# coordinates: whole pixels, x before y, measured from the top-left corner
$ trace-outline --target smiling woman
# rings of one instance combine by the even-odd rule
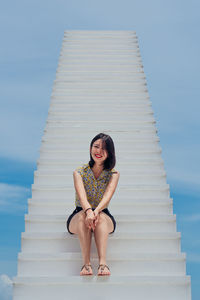
[[[92,267],[90,261],[90,252],[92,232],[93,232],[97,248],[99,259],[98,275],[110,275],[110,270],[106,263],[106,252],[108,235],[114,232],[116,227],[116,221],[108,209],[108,205],[114,193],[118,183],[119,177],[119,172],[114,168],[116,160],[115,157],[115,150],[113,141],[111,137],[103,133],[100,133],[93,138],[90,145],[90,162],[76,169],[73,174],[74,178],[74,184],[76,192],[76,198],[75,202],[76,208],[67,220],[67,229],[70,234],[77,234],[79,238],[84,264],[79,275],[92,275],[93,273]]]

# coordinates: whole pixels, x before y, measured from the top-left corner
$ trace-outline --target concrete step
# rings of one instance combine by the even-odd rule
[[[102,132],[111,135],[111,137],[120,132],[125,132],[123,133],[127,136],[129,132],[129,138],[140,137],[138,136],[145,138],[149,135],[150,136],[155,136],[157,131],[156,127],[155,126],[138,128],[134,128],[129,126],[124,129],[114,128],[113,128],[107,125],[101,125],[96,124],[96,126],[88,126],[87,128],[87,132],[89,136],[93,138],[95,136],[99,133]],[[68,130],[66,130],[67,128],[51,126],[51,128],[49,131],[47,127],[45,127],[43,137],[47,138],[62,137],[63,139],[68,137],[68,136],[73,134],[76,135],[79,131],[79,133],[84,135],[86,131],[86,124],[82,127],[83,121],[82,123],[76,122],[76,124],[69,123]],[[90,144],[91,138],[87,140]]]
[[[98,87],[105,88],[110,88],[111,86],[118,89],[128,87],[126,88],[131,88],[133,87],[138,88],[142,86],[147,85],[147,82],[143,74],[140,74],[140,76],[133,76],[133,74],[125,77],[123,80],[120,80],[120,77],[114,77],[109,74],[103,76],[99,76],[89,73],[88,74],[90,75],[87,81],[85,76],[83,81],[79,74],[78,78],[72,76],[72,78],[68,77],[67,79],[60,79],[56,78],[53,82],[53,86],[55,87],[68,88],[86,88],[84,87],[93,88],[95,87],[100,88]]]
[[[82,108],[79,113],[81,116],[81,114],[90,113],[94,114],[98,112],[99,113],[104,113],[104,114],[108,113],[112,110],[113,114],[119,114],[121,111],[121,114],[126,113],[127,115],[132,114],[133,116],[133,120],[135,116],[141,117],[151,115],[153,115],[152,109],[151,107],[146,105],[146,104],[140,107],[138,103],[137,107],[136,105],[129,105],[122,108],[120,106],[115,106],[115,108],[113,108],[113,104],[109,105],[108,103],[106,106],[106,110],[105,112],[105,107],[103,107],[104,103],[103,104],[101,100],[100,103],[95,105],[87,104],[89,105],[83,105],[85,106],[80,105],[80,109]],[[49,116],[53,116],[53,115],[57,116],[61,115],[76,114],[78,113],[77,108],[78,108],[77,103],[70,107],[66,100],[66,104],[61,104],[53,103],[51,104],[48,112]]]
[[[83,46],[83,48],[88,46],[88,48],[92,48],[96,46],[104,47],[115,46],[115,48],[117,48],[122,47],[127,48],[131,45],[138,45],[138,40],[137,36],[133,36],[132,38],[110,38],[105,38],[102,36],[103,37],[94,38],[87,36],[89,37],[82,38],[64,37],[63,39],[62,46],[68,46],[70,49],[72,45],[73,47],[78,46],[82,48]]]
[[[128,31],[120,30],[115,30],[117,31],[109,30],[68,30],[68,29],[64,31],[64,37],[70,37],[85,38],[85,36],[88,36],[93,37],[91,36],[99,37],[103,36],[108,37],[122,37],[136,36],[136,31],[132,31],[126,30]]]
[[[47,122],[53,124],[57,122],[61,124],[65,125],[66,122],[72,121],[79,122],[84,121],[82,122],[88,121],[88,113],[84,113],[84,112],[80,113],[76,112],[71,113],[67,112],[67,113],[62,112],[64,113],[55,112],[53,115],[49,113],[47,118]],[[134,113],[130,111],[130,112],[126,114],[126,121],[131,121],[129,122],[134,123],[139,122],[143,124],[150,123],[155,123],[155,121],[154,117],[152,113],[145,113],[139,114],[141,113],[137,112]],[[91,113],[90,120],[89,118],[90,122],[94,122],[99,121],[99,123],[102,119],[101,112],[97,112]],[[113,121],[118,120],[122,117],[122,114],[113,112],[112,117],[113,117]],[[105,122],[110,120],[110,116],[111,110],[108,109],[106,113],[105,111],[104,118]]]
[[[88,69],[82,69],[80,72],[76,70],[72,70],[72,75],[78,75],[83,76],[81,75],[87,74],[91,75],[96,76],[97,74],[102,75],[106,74],[112,76],[113,79],[114,74],[117,76],[127,76],[132,75],[136,78],[140,78],[141,76],[145,76],[145,74],[143,68],[140,68],[140,70],[133,68],[131,69],[126,70],[122,69],[118,69],[118,70],[117,74],[114,70],[111,69],[107,71],[102,70]],[[59,75],[63,74],[64,75],[70,74],[70,72],[68,69],[62,70],[64,71],[58,70],[56,72],[56,76]],[[66,55],[68,53],[70,53],[70,51],[68,51],[63,53],[63,55]],[[97,52],[93,53],[89,53],[89,55],[97,54]],[[135,56],[140,57],[140,55],[139,54],[135,54]],[[112,52],[108,52],[110,51],[106,52],[112,54]],[[78,55],[78,52],[77,53]]]
[[[141,82],[136,84],[130,83],[122,85],[123,84],[115,83],[109,83],[104,86],[102,83],[97,84],[91,83],[91,85],[85,83],[81,85],[76,83],[70,84],[59,84],[53,85],[52,91],[55,92],[65,92],[63,91],[70,92],[74,93],[73,92],[77,93],[78,92],[80,93],[85,92],[94,93],[99,92],[103,93],[107,90],[113,91],[116,93],[124,93],[130,92],[128,93],[135,92],[143,92],[147,91],[147,88],[145,82]],[[75,63],[72,67],[76,66]],[[64,68],[64,65],[61,66]],[[71,67],[70,64],[69,67]],[[68,67],[67,65],[66,68]]]
[[[60,130],[60,132],[58,132],[57,128],[54,127],[53,130],[49,131],[45,128],[44,127],[43,138],[41,139],[49,139],[53,140],[57,138],[68,141],[67,140],[72,136],[73,136],[72,141],[76,139],[76,140],[81,142],[81,141],[85,140],[85,142],[88,142],[88,146],[92,140],[98,133],[102,132],[111,136],[114,142],[123,143],[123,139],[121,142],[120,137],[123,133],[124,135],[124,139],[129,137],[130,141],[135,139],[134,138],[148,141],[151,137],[154,138],[156,137],[157,130],[155,126],[150,128],[148,127],[140,129],[134,128],[136,129],[124,130],[111,130],[113,129],[107,130],[102,125],[102,128],[98,128],[88,127],[87,131],[85,130],[83,129],[86,129],[80,125],[82,124],[77,122],[77,126],[75,127],[71,126],[70,130]],[[76,135],[79,131],[80,135],[81,133],[80,138]],[[119,138],[116,138],[116,136],[119,132]],[[86,137],[86,132],[87,132],[87,136]]]
[[[72,161],[77,162],[78,159],[87,162],[89,159],[89,151],[86,147],[85,151],[82,149],[75,151],[53,150],[52,151],[48,150],[40,150],[40,158],[43,159],[56,159],[56,157],[59,157],[67,162],[70,160],[72,163]],[[135,151],[129,152],[121,152],[116,149],[116,155],[118,160],[122,160],[123,162],[127,161],[131,161],[131,159],[134,155],[135,159],[138,159],[146,158],[153,159],[160,158],[161,156],[161,150],[158,146],[158,149],[150,149],[144,150],[136,149]]]
[[[142,61],[141,56],[138,56],[138,54],[133,53],[128,55],[123,55],[113,56],[105,54],[93,55],[86,55],[68,54],[64,54],[59,56],[59,62],[70,62],[70,63],[75,61],[78,62],[87,62],[91,61],[95,63],[100,62],[98,61],[106,62],[109,64],[113,62],[119,63],[120,64],[122,62],[129,62],[127,61],[134,62],[138,62],[142,63]]]
[[[140,139],[147,140],[152,138],[153,140],[156,136],[157,130],[156,128],[139,128],[141,129],[134,128],[136,129],[132,128],[130,130],[129,126],[126,130],[116,130],[118,129],[110,130],[105,128],[101,128],[101,130],[97,132],[97,129],[92,127],[92,126],[87,128],[87,130],[83,130],[86,128],[82,128],[80,123],[77,123],[76,127],[71,126],[70,130],[66,131],[56,132],[55,134],[55,130],[50,132],[48,130],[44,129],[43,139],[54,139],[59,138],[64,140],[68,140],[71,137],[72,141],[76,139],[76,140],[81,141],[83,140],[88,141],[88,145],[90,143],[94,136],[101,132],[108,134],[112,137],[114,141],[118,140],[117,141],[122,143],[124,139],[134,140],[136,139]]]
[[[82,97],[78,98],[72,97],[74,98],[65,97],[64,99],[60,99],[52,98],[50,103],[49,112],[52,112],[52,107],[56,110],[60,110],[73,111],[79,107],[80,104],[81,111],[85,111],[92,110],[103,110],[102,106],[105,105],[109,108],[109,107],[113,109],[113,112],[119,112],[120,110],[125,113],[130,110],[134,111],[153,112],[151,102],[147,99],[137,99],[131,98],[126,101],[125,99],[119,100],[119,102],[124,101],[123,105],[119,103],[118,105],[115,104],[116,100],[117,99],[111,98],[104,98],[97,97],[95,103],[94,99],[88,98],[86,99]],[[105,111],[105,106],[104,108],[104,113]],[[84,100],[84,104],[83,106],[83,102]]]
[[[137,158],[139,153],[146,153],[147,155],[147,160],[149,154],[157,153],[161,153],[162,149],[158,143],[153,141],[142,142],[138,141],[137,143],[133,143],[130,139],[129,142],[119,143],[119,141],[114,141],[115,143],[115,152],[118,158],[118,155],[122,156],[124,155],[124,159],[126,159],[125,156],[130,157],[131,153],[134,158]],[[55,143],[55,140],[54,143],[55,144],[43,142],[40,149],[41,155],[43,152],[48,153],[52,153],[56,151],[67,153],[68,151],[69,155],[73,154],[70,152],[74,152],[74,156],[81,154],[85,151],[88,159],[88,157],[90,142],[93,138],[88,139],[83,142],[78,140],[69,144],[69,140],[63,139],[62,138],[62,143]]]
[[[86,36],[91,37],[98,37],[100,38],[101,36],[108,37],[120,37],[124,38],[127,37],[136,36],[136,31],[132,30],[125,30],[127,31],[121,30],[82,30],[68,30],[68,29],[64,31],[64,37],[80,38],[85,38]]]
[[[92,138],[92,136],[86,138],[84,137],[80,138],[82,139],[78,139],[75,137],[71,139],[69,144],[69,139],[64,139],[58,136],[57,138],[52,139],[45,137],[43,137],[41,143],[41,148],[39,149],[56,149],[60,148],[65,149],[74,149],[78,147],[83,148],[87,148],[87,150],[89,145]],[[131,139],[127,140],[115,140],[113,136],[112,139],[114,140],[115,148],[118,149],[127,149],[130,147],[135,149],[143,147],[144,148],[157,148],[159,145],[159,138],[155,137],[151,139],[142,139],[142,138],[134,140]]]
[[[40,150],[44,149],[48,150],[59,149],[75,149],[79,148],[88,150],[89,143],[92,138],[93,137],[89,137],[82,139],[63,139],[59,137],[58,137],[54,139],[50,139],[43,137],[42,140]],[[128,140],[120,141],[113,138],[115,145],[115,149],[118,149],[119,151],[132,148],[133,149],[142,149],[140,148],[147,149],[145,148],[152,149],[156,149],[160,148],[159,143],[159,138],[149,139],[148,140],[142,139],[138,139],[133,141],[132,139]]]
[[[122,177],[135,176],[157,176],[166,176],[166,172],[163,170],[153,170],[151,169],[147,171],[140,171],[136,168],[131,170],[129,169],[125,169],[121,170],[120,175],[120,180]],[[62,169],[58,169],[54,170],[38,170],[34,171],[34,175],[37,176],[64,176],[73,177],[73,170],[69,170],[69,168],[67,171]]]
[[[106,113],[106,112],[111,110],[115,113],[120,112],[120,108],[122,113],[127,113],[131,112],[134,113],[138,112],[139,114],[144,115],[148,113],[153,113],[152,106],[151,102],[147,99],[143,99],[139,100],[139,99],[130,98],[124,99],[125,104],[121,104],[115,105],[115,100],[112,98],[96,97],[95,100],[90,98],[86,99],[81,96],[79,97],[71,97],[73,98],[67,97],[62,99],[56,98],[58,99],[52,99],[50,105],[48,112],[53,114],[58,113],[72,112],[76,112],[80,104],[80,112],[92,112],[94,113],[98,111]],[[119,102],[124,101],[119,99]],[[83,104],[84,101],[84,106]]]
[[[161,199],[151,198],[153,199],[145,198],[134,198],[133,195],[131,199],[125,198],[120,198],[115,194],[109,205],[109,209],[113,215],[125,215],[127,219],[131,212],[135,215],[141,215],[145,214],[152,215],[162,215],[165,221],[165,216],[163,215],[173,214],[172,199],[168,198]],[[70,215],[75,208],[75,191],[68,192],[68,196],[65,198],[53,197],[53,192],[48,190],[52,197],[45,198],[39,197],[40,193],[42,197],[41,189],[38,193],[32,193],[33,195],[32,199],[28,199],[28,210],[29,214],[43,215],[44,214],[52,215],[57,214],[62,216],[63,214]]]
[[[63,72],[64,70],[71,71],[96,71],[105,72],[108,70],[111,72],[130,71],[134,69],[136,73],[137,72],[141,72],[139,73],[145,72],[143,71],[143,67],[142,65],[133,67],[132,65],[125,64],[118,66],[116,63],[115,65],[113,64],[112,66],[102,65],[92,65],[88,66],[80,65],[72,65],[65,67],[67,66],[58,66],[57,70],[58,74],[59,72]],[[88,91],[89,93],[89,90]]]
[[[78,96],[74,95],[58,95],[60,96],[52,95],[51,98],[51,103],[55,103],[62,102],[67,100],[68,105],[69,104],[74,104],[78,102],[76,101],[80,101],[78,103],[83,102],[87,105],[91,104],[100,103],[100,101],[104,103],[103,101],[108,104],[119,105],[134,105],[132,104],[139,105],[137,104],[146,105],[152,105],[152,103],[150,100],[148,93],[142,94],[144,95],[136,94],[137,93],[129,95],[130,94],[118,95],[120,94],[112,95],[111,94],[101,95],[97,94],[93,95],[79,94]],[[67,72],[62,73],[67,75]],[[92,71],[89,73],[93,75]],[[79,74],[84,74],[84,72],[83,72]]]
[[[96,35],[92,34],[83,35],[83,36],[71,34],[72,35],[66,34],[65,34],[63,38],[63,42],[66,41],[80,41],[84,43],[85,41],[85,43],[89,41],[94,42],[98,42],[100,43],[101,41],[106,44],[108,43],[115,42],[120,42],[127,43],[127,41],[134,41],[138,39],[136,35],[137,34],[127,35],[128,36],[122,35],[107,35],[109,34],[104,35],[100,34]]]
[[[17,300],[53,300],[57,299],[59,294],[59,300],[66,300],[66,295],[68,295],[69,299],[78,300],[87,300],[91,295],[95,295],[95,300],[105,299],[106,300],[114,299],[119,300],[123,299],[125,295],[131,295],[132,299],[142,300],[146,299],[153,300],[191,300],[191,292],[190,288],[191,280],[191,276],[137,276],[111,276],[107,277],[101,276],[90,276],[86,278],[81,276],[45,277],[14,277],[14,299]]]
[[[78,112],[74,110],[74,112],[61,112],[54,110],[50,110],[48,114],[47,121],[48,122],[54,124],[57,122],[62,123],[64,126],[65,122],[73,121],[88,121],[88,116],[87,112],[78,113]],[[140,113],[139,111],[137,112],[131,112],[130,110],[130,112],[126,114],[126,121],[130,121],[132,123],[139,123],[137,122],[144,124],[148,122],[155,122],[154,116],[152,112],[144,112]],[[101,111],[93,111],[92,113],[91,111],[90,122],[100,121],[99,122],[102,120]],[[123,113],[117,112],[113,112],[113,121],[118,120],[120,120],[123,115]],[[110,120],[110,118],[111,108],[108,108],[106,112],[104,114],[104,118],[105,122]]]
[[[121,46],[127,46],[133,44],[138,44],[138,40],[137,36],[133,36],[130,38],[125,38],[121,37],[121,38],[114,37],[107,39],[109,38],[99,37],[90,37],[80,38],[66,37],[64,36],[62,45],[79,45],[80,47],[85,45],[85,46],[89,45],[92,47],[97,45],[104,46],[115,45],[116,47]]]
[[[164,163],[162,157],[154,159],[152,158],[141,159],[137,158],[137,159],[133,157],[130,161],[121,161],[117,160],[116,165],[116,169],[118,165],[119,169],[126,169],[130,171],[136,167],[137,167],[138,170],[143,167],[146,168],[146,166],[152,169],[155,168],[161,169],[159,168],[164,166]],[[42,158],[44,159],[39,158],[37,161],[38,164],[43,164],[47,166],[48,167],[53,166],[58,167],[65,166],[73,169],[87,162],[88,162],[89,158],[88,157],[87,161],[83,161],[77,158],[77,162],[66,162],[59,158],[52,159]],[[63,139],[67,138],[68,137],[63,137]],[[50,137],[46,137],[44,138],[49,138],[50,140]]]
[[[120,173],[126,171],[126,174],[130,174],[135,170],[138,172],[144,172],[146,173],[160,171],[164,171],[164,165],[162,160],[161,159],[156,163],[154,164],[152,159],[152,163],[150,160],[141,164],[140,164],[139,160],[137,161],[132,161],[130,165],[128,161],[123,164],[119,162],[118,161],[115,167]],[[75,162],[66,162],[62,163],[62,160],[56,159],[38,159],[37,162],[37,169],[42,171],[42,170],[46,171],[50,170],[54,171],[59,170],[67,171],[72,173],[77,167],[82,165],[83,161],[78,160]]]
[[[158,252],[163,253],[179,253],[181,249],[180,248],[180,242],[181,232],[144,232],[124,233],[115,232],[109,236],[108,241],[107,252],[108,254],[125,252],[134,253],[136,252],[147,253],[151,252],[156,253]],[[70,252],[80,252],[80,248],[79,241],[77,235],[72,235],[67,232],[23,232],[21,235],[21,242],[22,240],[21,250],[22,252],[35,253],[47,253]],[[91,248],[91,252],[96,252],[96,247],[95,242],[93,237],[92,239]]]
[[[46,123],[45,129],[49,131],[49,133],[53,133],[56,130],[62,130],[66,131],[66,129],[72,128],[76,128],[80,127],[83,129],[87,129],[88,127],[92,127],[92,129],[97,131],[98,132],[102,132],[102,128],[105,133],[105,130],[110,131],[115,130],[113,131],[127,130],[127,128],[131,134],[131,130],[146,130],[150,131],[155,132],[156,128],[155,127],[155,121],[142,121],[140,122],[139,120],[133,121],[135,120],[127,121],[122,121],[118,119],[112,121],[108,120],[107,119],[104,123],[101,119],[95,122],[88,120],[84,121],[80,121],[78,122],[77,120],[73,121],[57,122],[52,122],[54,121],[49,122],[48,119]]]
[[[113,73],[102,72],[98,75],[94,72],[82,72],[81,74],[77,74],[75,71],[70,78],[70,73],[64,72],[64,74],[61,73],[57,73],[57,74],[54,81],[56,84],[57,80],[59,82],[63,81],[74,82],[81,82],[85,83],[94,82],[112,82],[110,81],[117,83],[125,82],[130,83],[144,81],[147,85],[147,81],[146,78],[143,73],[133,73],[127,72],[123,74],[114,75]]]
[[[69,72],[67,69],[62,71],[57,71],[56,75],[55,80],[78,80],[78,79],[84,82],[91,79],[93,81],[99,80],[97,81],[105,80],[106,78],[109,80],[120,81],[120,77],[123,81],[141,80],[143,80],[142,79],[146,81],[146,77],[143,71],[139,71],[134,69],[129,71],[126,71],[122,70],[116,73],[116,72],[111,70],[107,71],[83,70],[79,72],[74,70],[74,71]],[[117,105],[117,100],[116,103]]]
[[[119,42],[121,41],[113,41],[105,43],[101,42],[86,40],[88,41],[73,41],[67,40],[63,42],[61,49],[61,51],[67,49],[74,50],[80,48],[83,50],[98,50],[98,51],[107,49],[112,50],[120,49],[121,50],[131,49],[133,51],[131,52],[138,51],[139,53],[139,48],[137,40],[135,39],[136,40],[127,42],[127,45],[124,45]]]
[[[83,82],[90,80],[93,81],[100,81],[109,80],[121,82],[130,82],[134,81],[145,80],[146,82],[146,77],[144,73],[137,73],[133,70],[128,72],[123,72],[123,71],[119,73],[111,72],[97,72],[93,71],[93,72],[85,70],[87,71],[79,73],[75,72],[72,72],[71,77],[69,72],[64,72],[64,74],[58,73],[56,75],[55,82],[57,81],[68,80],[72,81],[79,80]],[[68,53],[61,56],[62,57],[67,57],[72,55]],[[139,56],[138,55],[134,55],[134,57],[139,58]],[[79,55],[77,54],[73,57],[78,57]],[[95,55],[100,57],[102,55]],[[86,54],[85,57],[87,57]],[[87,55],[90,56],[92,55]],[[114,57],[117,55],[113,56]]]
[[[37,186],[37,184],[45,185],[49,184],[49,185],[58,187],[59,186],[63,186],[66,184],[65,183],[73,185],[73,176],[70,172],[65,172],[65,174],[59,174],[54,172],[50,174],[48,171],[48,174],[40,171],[34,171],[34,182]],[[141,174],[143,175],[137,174],[131,174],[127,175],[123,174],[120,177],[120,184],[133,184],[131,183],[138,184],[165,184],[166,182],[166,174],[167,173],[163,172],[159,174]]]
[[[73,113],[78,112],[78,108],[80,108],[80,112],[83,113],[89,112],[88,113],[102,112],[106,113],[107,109],[109,112],[111,108],[113,113],[129,113],[129,112],[133,113],[137,113],[141,115],[145,115],[149,113],[153,115],[153,111],[151,105],[147,105],[147,103],[140,102],[136,103],[120,105],[114,105],[114,103],[109,104],[107,99],[106,98],[104,103],[102,98],[98,103],[89,104],[85,103],[80,103],[81,101],[78,103],[68,103],[67,99],[64,103],[64,101],[60,102],[56,101],[57,102],[51,102],[48,112],[52,115],[60,114]],[[106,104],[106,111],[105,110],[105,106],[102,104]]]
[[[64,67],[76,65],[79,66],[93,66],[93,65],[97,66],[101,65],[106,67],[116,65],[130,65],[134,68],[135,67],[141,67],[143,66],[140,58],[139,57],[135,58],[133,57],[132,59],[128,58],[127,60],[126,58],[120,59],[114,59],[110,60],[102,58],[98,59],[99,60],[91,59],[69,59],[71,60],[66,59],[62,59],[60,58],[58,62],[58,67]]]
[[[127,132],[122,132],[116,133],[118,132],[113,132],[112,134],[112,138],[114,142],[118,145],[120,145],[124,146],[126,143],[129,147],[129,145],[133,145],[135,147],[136,145],[141,143],[154,144],[160,141],[159,137],[158,136],[154,134],[146,135],[131,134]],[[66,136],[61,135],[50,137],[49,137],[45,135],[42,137],[42,142],[48,143],[46,142],[58,144],[64,143],[62,144],[69,143],[68,139],[69,140],[70,138],[70,143],[78,145],[83,144],[90,144],[90,142],[94,136],[95,132],[90,132],[84,133],[79,137],[74,136],[73,132],[68,132],[64,135]]]
[[[89,158],[89,138],[87,141],[83,142],[83,143],[79,141],[70,143],[66,140],[63,140],[63,142],[56,143],[55,141],[53,142],[42,142],[41,145],[40,149],[40,153],[47,153],[62,152],[63,154],[67,152],[71,155],[76,156],[76,155],[80,157],[79,155],[84,156],[81,154],[85,153],[86,162]],[[137,152],[141,151],[141,153],[146,153],[148,157],[150,154],[157,153],[162,153],[162,149],[158,143],[156,142],[139,142],[135,144],[131,143],[131,139],[129,142],[121,144],[115,142],[115,150],[116,156],[118,163],[123,158],[124,162],[127,154],[127,158],[131,156],[131,148],[135,150],[133,155],[135,155],[135,159],[137,159],[138,155],[139,154],[139,156],[144,155]],[[118,158],[121,157],[120,159]]]
[[[117,60],[119,61],[125,59],[131,59],[137,57],[138,57],[141,59],[141,55],[139,56],[138,55],[136,56],[134,52],[132,53],[128,53],[130,54],[125,53],[125,54],[112,55],[108,53],[107,55],[106,53],[104,54],[100,53],[95,55],[96,54],[91,55],[86,53],[78,53],[80,54],[75,53],[65,54],[67,55],[60,54],[59,59],[65,57],[67,57],[69,60],[70,61],[76,58],[81,59],[79,60],[90,59],[94,59],[96,63],[96,60],[97,62],[99,58],[108,60],[108,62],[114,60],[112,59]]]
[[[132,174],[135,172],[147,174],[152,173],[159,172],[163,172],[164,168],[162,164],[158,164],[154,166],[153,166],[149,164],[143,164],[141,167],[140,165],[136,163],[132,163],[132,165],[127,170],[124,165],[118,164],[116,164],[115,169],[119,171],[121,173],[119,174],[124,173],[128,176],[128,174]],[[79,166],[81,166],[81,164],[79,164],[79,161],[70,163],[66,163],[63,165],[60,163],[54,164],[54,161],[52,164],[47,162],[47,163],[40,162],[40,159],[39,162],[37,166],[37,170],[47,172],[47,171],[52,172],[61,172],[59,171],[66,172],[72,174],[75,169]]]
[[[56,140],[50,140],[46,139],[45,141],[43,140],[41,144],[40,151],[66,151],[68,150],[70,152],[79,148],[84,150],[85,148],[88,153],[89,147],[89,138],[86,140],[82,141],[78,140],[74,141],[73,140],[69,142],[68,140],[61,139],[57,138]],[[124,152],[128,149],[145,150],[147,149],[151,151],[161,150],[161,148],[156,140],[152,140],[148,141],[142,140],[135,141],[129,140],[130,141],[125,141],[120,143],[119,141],[114,141],[116,151],[125,153]]]
[[[52,97],[56,98],[67,97],[69,98],[74,97],[85,98],[87,95],[89,100],[91,98],[93,97],[93,101],[95,101],[95,99],[97,96],[102,98],[107,97],[112,98],[116,97],[120,98],[124,96],[124,99],[128,99],[126,98],[133,99],[145,99],[149,96],[147,90],[143,91],[131,91],[127,90],[122,93],[121,91],[116,91],[111,89],[108,89],[104,90],[99,90],[95,92],[93,91],[89,91],[88,94],[85,90],[80,92],[79,90],[67,91],[65,91],[65,94],[63,91],[57,92],[53,91],[51,94],[51,99]],[[81,70],[78,71],[81,72]]]
[[[111,207],[111,211],[117,223],[116,232],[169,232],[176,232],[176,215],[165,214],[150,214],[152,215],[137,214],[130,206],[129,214],[126,215],[121,213],[122,214],[113,214],[113,210]],[[72,212],[71,206],[69,210],[65,208],[65,214],[60,215],[52,214],[48,214],[44,209],[44,214],[27,214],[25,216],[25,232],[61,232],[66,231],[66,222],[68,217]],[[131,210],[134,214],[130,214]],[[40,208],[40,205],[36,206]]]
[[[83,38],[71,36],[72,37],[66,36],[64,36],[62,45],[69,44],[75,44],[86,45],[91,44],[92,46],[95,45],[102,45],[104,46],[116,44],[121,46],[121,45],[126,43],[126,45],[136,43],[138,43],[138,39],[136,35],[131,36],[133,37],[110,37],[110,38],[102,36],[94,37],[96,36],[86,36]]]
[[[162,199],[166,199],[169,195],[169,186],[168,184],[158,185],[137,185],[131,184],[133,185],[121,185],[119,190],[118,188],[115,193],[115,198],[117,202],[119,198],[120,199],[124,199],[126,196],[126,199],[135,199],[139,198],[144,199],[158,199],[158,198]],[[33,184],[32,187],[32,197],[35,198],[55,199],[57,196],[57,198],[74,199],[74,187],[70,185],[69,186],[65,185],[66,186],[53,187],[50,185],[39,185]]]
[[[90,51],[90,53],[92,52],[99,51],[103,52],[106,50],[114,51],[115,50],[131,50],[133,54],[134,52],[139,53],[139,48],[137,43],[129,43],[129,45],[125,46],[117,44],[110,44],[104,45],[99,43],[97,44],[87,43],[89,44],[73,43],[66,42],[62,45],[61,49],[61,53],[67,50],[75,51],[77,49],[81,48],[82,50],[82,52],[91,50]]]
[[[64,33],[64,37],[76,38],[80,38],[91,37],[109,37],[111,38],[116,37],[120,38],[131,37],[135,36],[136,38],[136,31],[128,31],[130,30],[125,31],[115,30],[117,31],[109,30],[65,30]]]
[[[128,54],[133,55],[140,57],[141,57],[140,50],[139,52],[139,47],[129,48],[112,48],[114,49],[104,48],[99,49],[97,48],[92,48],[88,49],[84,48],[80,49],[76,47],[75,48],[69,47],[61,47],[60,56],[65,55],[69,53],[73,54],[77,54],[98,55],[114,55],[112,56],[124,55]]]
[[[185,261],[186,257],[185,253],[146,253],[129,253],[125,255],[119,254],[107,256],[107,263],[113,276],[119,275],[123,276],[184,276],[186,271],[185,268]],[[60,253],[56,254],[36,253],[18,253],[18,276],[35,276],[33,277],[42,276],[54,277],[69,276],[78,276],[83,265],[81,253]],[[97,274],[98,262],[97,256],[91,259],[94,274]]]
[[[62,74],[58,72],[56,74],[55,82],[58,80],[69,80],[73,82],[75,80],[79,80],[83,82],[90,80],[93,81],[100,81],[109,80],[121,82],[130,82],[134,81],[145,80],[146,82],[146,77],[144,73],[140,73],[136,72],[133,70],[128,72],[124,72],[124,71],[118,73],[112,72],[97,72],[93,71],[93,72],[85,70],[85,71],[80,73],[76,72],[72,72],[71,77],[69,72],[64,72],[64,74]],[[62,57],[67,57],[71,54],[70,53],[66,53],[61,56]],[[137,54],[133,56],[138,59],[140,58]],[[77,54],[73,57],[78,57],[79,55]],[[102,55],[95,55],[100,57]],[[86,54],[85,57],[87,57]],[[92,55],[87,55],[90,56]],[[113,56],[114,57],[117,55]]]
[[[88,58],[96,58],[97,61],[99,57],[103,57],[110,58],[112,60],[114,58],[120,59],[123,58],[128,58],[135,57],[135,53],[134,52],[127,54],[128,53],[121,54],[113,53],[113,55],[110,53],[101,54],[103,53],[99,52],[99,54],[94,55],[96,54],[91,55],[87,53],[73,53],[72,51],[68,51],[71,52],[66,56],[70,59],[72,59],[76,57],[83,58],[81,59]],[[63,56],[61,53],[59,57],[61,57]],[[140,55],[139,55],[140,57],[142,56]]]

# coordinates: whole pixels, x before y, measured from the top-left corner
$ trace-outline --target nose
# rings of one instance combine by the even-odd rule
[[[101,148],[100,148],[98,148],[98,154],[100,154],[101,156],[102,150]]]
[[[97,150],[97,154],[102,155],[103,155],[103,149],[99,147]]]

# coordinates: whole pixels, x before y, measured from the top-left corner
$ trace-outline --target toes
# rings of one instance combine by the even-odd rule
[[[106,266],[101,266],[98,271],[98,276],[110,275],[111,274],[107,266],[105,265]]]
[[[92,275],[92,273],[93,275],[92,270],[91,266],[88,266],[87,269],[84,265],[80,273],[80,275],[84,276],[85,275]]]

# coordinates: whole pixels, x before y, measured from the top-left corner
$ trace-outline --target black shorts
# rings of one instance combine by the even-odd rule
[[[70,216],[68,218],[66,224],[67,229],[70,234],[74,234],[70,232],[69,229],[69,225],[71,220],[74,215],[82,210],[83,210],[82,207],[77,206]],[[110,233],[113,233],[115,230],[116,226],[116,222],[114,218],[110,213],[108,209],[109,208],[106,208],[101,211],[105,213],[111,218],[111,219],[113,223],[114,227],[114,230]],[[94,208],[91,209],[94,211]]]

